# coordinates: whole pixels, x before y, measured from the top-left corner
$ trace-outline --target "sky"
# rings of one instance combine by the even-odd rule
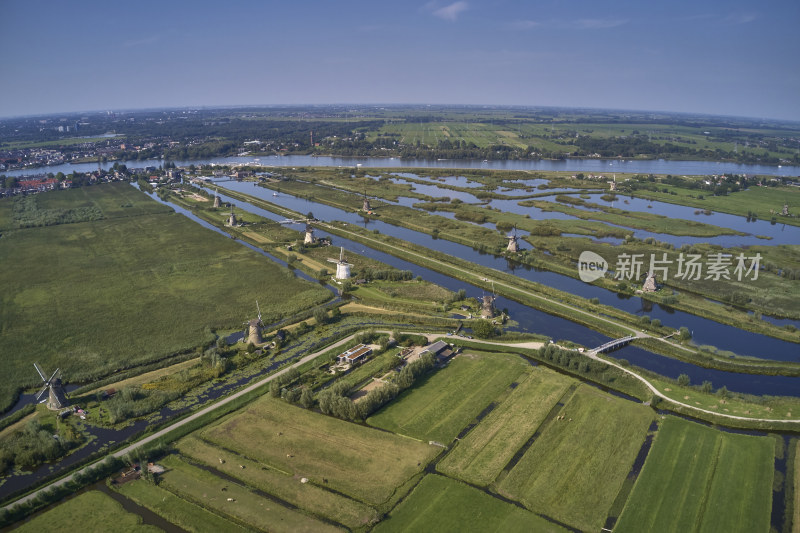
[[[235,105],[332,104],[449,104],[545,106],[663,111],[800,120],[800,0],[719,1],[512,0],[402,1],[360,0],[256,1],[240,0],[190,1],[0,0],[0,117],[80,111]]]

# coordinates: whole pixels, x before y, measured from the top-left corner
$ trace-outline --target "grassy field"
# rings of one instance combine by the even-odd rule
[[[201,437],[282,472],[299,477],[307,477],[311,483],[326,486],[369,504],[381,504],[390,498],[398,487],[422,470],[427,462],[441,450],[437,447],[311,412],[271,398],[264,398],[244,410],[201,432]]]
[[[667,417],[662,423],[651,451],[615,529],[620,532],[633,531],[683,532],[683,531],[769,532],[772,493],[774,441],[769,438],[726,433],[675,417]]]
[[[126,368],[155,360],[212,340],[211,329],[238,327],[255,313],[255,299],[260,299],[265,322],[271,322],[329,298],[330,293],[318,285],[302,281],[255,252],[210,231],[156,203],[131,186],[119,183],[36,195],[37,203],[44,208],[92,203],[100,208],[105,218],[99,221],[3,231],[0,243],[0,326],[4,343],[5,378],[0,386],[0,410],[8,406],[17,387],[34,387],[41,381],[31,365],[35,359],[46,371],[60,367],[66,382],[87,381]],[[10,212],[2,209],[12,200],[0,200],[0,215]]]
[[[441,461],[437,464],[437,469],[444,473],[478,485],[487,485],[493,481],[515,454],[530,438],[545,418],[548,413],[565,392],[573,380],[543,367],[536,367],[513,391],[507,398],[462,439],[458,443],[456,447]]]
[[[370,425],[424,440],[433,440],[445,444],[450,443],[462,429],[516,380],[523,379],[531,367],[517,356],[502,354],[491,354],[468,351],[456,357],[445,368],[423,377],[412,387],[367,421]]]
[[[377,533],[408,531],[463,532],[496,532],[500,533],[519,532],[561,532],[565,529],[538,516],[459,482],[436,475],[427,475],[419,484],[410,495],[390,513],[389,517],[373,530]]]
[[[151,510],[169,522],[191,532],[203,532],[214,533],[222,531],[229,532],[245,532],[249,529],[216,514],[196,504],[177,496],[170,491],[145,481],[139,481],[126,483],[117,487],[118,492],[140,505]]]
[[[738,215],[745,216],[750,212],[757,214],[760,220],[771,220],[773,213],[780,213],[785,202],[790,206],[789,213],[795,216],[789,218],[777,215],[777,222],[799,225],[800,221],[796,206],[800,205],[800,189],[796,187],[783,186],[777,187],[759,187],[755,186],[723,196],[715,196],[709,192],[690,189],[660,183],[657,191],[641,190],[635,191],[635,196],[671,203],[677,203],[694,207]],[[704,195],[702,199],[697,197]],[[667,188],[667,192],[662,191]]]
[[[523,503],[529,509],[546,514],[581,530],[599,530],[603,525],[608,512],[630,470],[653,417],[653,412],[648,407],[612,396],[582,384],[561,410],[562,420],[553,419],[506,477],[498,485],[498,493]]]
[[[174,456],[169,456],[161,462],[168,469],[161,477],[160,486],[184,499],[213,512],[247,525],[256,530],[280,532],[319,532],[340,531],[340,529],[311,517],[299,511],[293,510],[258,494],[243,486],[217,476],[203,469],[191,465]]]
[[[15,530],[21,532],[34,532],[39,533],[46,532],[81,531],[86,529],[89,524],[94,531],[114,531],[120,533],[132,532],[141,533],[162,531],[157,527],[141,524],[141,517],[124,510],[121,505],[109,496],[98,491],[89,491],[61,503],[50,510],[36,516],[32,519],[19,525]]]
[[[376,511],[369,506],[328,490],[323,486],[312,483],[302,484],[298,477],[290,475],[222,448],[193,437],[189,437],[178,442],[177,448],[182,455],[239,480],[248,485],[275,496],[310,513],[325,517],[351,528],[361,527],[375,522],[379,519]]]

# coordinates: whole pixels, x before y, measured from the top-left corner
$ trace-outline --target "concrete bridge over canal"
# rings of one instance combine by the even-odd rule
[[[612,340],[605,343],[600,346],[589,351],[594,354],[601,353],[608,353],[628,344],[632,341],[638,337],[635,335],[625,337]]]

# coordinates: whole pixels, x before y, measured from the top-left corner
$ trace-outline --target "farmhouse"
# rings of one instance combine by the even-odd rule
[[[364,344],[359,344],[337,356],[338,362],[343,363],[354,364],[363,362],[368,356],[372,354],[372,349]]]
[[[450,357],[453,353],[452,349],[445,341],[439,340],[429,346],[422,351],[420,355],[422,355],[426,353],[430,353],[435,356],[445,358]]]

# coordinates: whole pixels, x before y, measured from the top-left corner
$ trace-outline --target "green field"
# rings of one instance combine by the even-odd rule
[[[246,487],[217,476],[207,471],[189,464],[174,456],[170,456],[161,461],[168,470],[160,476],[160,486],[182,498],[222,516],[252,527],[257,530],[280,532],[325,532],[340,531],[340,529],[257,494]]]
[[[120,369],[149,362],[212,340],[212,328],[237,328],[255,313],[255,299],[259,299],[265,322],[271,322],[330,298],[330,293],[322,287],[302,280],[253,251],[212,232],[159,204],[127,184],[119,183],[35,195],[37,205],[43,209],[62,209],[66,206],[96,206],[103,214],[104,220],[11,230],[11,199],[0,200],[0,253],[0,323],[4,346],[4,379],[0,387],[0,410],[8,406],[17,387],[33,387],[41,382],[32,365],[35,359],[46,372],[60,367],[66,382],[88,381]]]
[[[370,425],[426,441],[433,440],[448,445],[462,429],[516,380],[521,379],[532,368],[518,356],[503,354],[491,354],[468,351],[456,357],[443,369],[422,378],[412,387],[366,422]]]
[[[362,503],[325,489],[323,484],[308,483],[302,484],[297,476],[292,476],[261,463],[236,454],[221,447],[213,445],[194,437],[189,437],[180,441],[177,446],[181,455],[190,457],[193,462],[197,462],[235,478],[248,485],[275,496],[310,513],[328,518],[352,529],[377,522],[378,516],[375,510]]]
[[[727,433],[679,418],[670,416],[663,420],[652,449],[615,528],[619,532],[679,532],[688,531],[769,532],[774,464],[774,439]]]
[[[454,532],[496,532],[500,533],[521,532],[561,532],[565,529],[534,514],[456,481],[435,475],[427,475],[407,498],[390,513],[388,518],[373,529],[377,533],[408,531]]]
[[[116,487],[117,491],[138,504],[152,511],[171,523],[191,532],[203,532],[214,533],[223,531],[228,532],[246,532],[248,529],[234,522],[216,514],[196,504],[177,496],[168,490],[151,483],[142,480],[134,482],[130,482]]]
[[[493,481],[515,454],[531,437],[553,407],[563,395],[573,380],[543,367],[537,367],[513,391],[510,395],[459,442],[437,466],[439,471],[478,485],[487,485]]]
[[[109,496],[98,491],[93,490],[79,495],[63,502],[51,509],[18,526],[15,531],[36,533],[49,532],[58,533],[66,531],[85,531],[90,524],[93,531],[113,531],[119,533],[133,532],[137,533],[156,532],[161,530],[155,526],[142,525],[140,517],[124,510],[121,505]]]
[[[607,514],[628,474],[653,418],[653,411],[648,407],[606,394],[586,385],[580,385],[559,413],[565,418],[551,420],[541,434],[504,479],[498,483],[498,493],[523,503],[530,510],[542,513],[582,530],[599,530],[604,524]]]
[[[202,438],[265,465],[274,470],[298,477],[306,477],[314,484],[327,487],[369,504],[378,505],[391,498],[396,489],[422,470],[427,462],[440,452],[438,447],[329,417],[265,397],[225,420],[200,432]]]

